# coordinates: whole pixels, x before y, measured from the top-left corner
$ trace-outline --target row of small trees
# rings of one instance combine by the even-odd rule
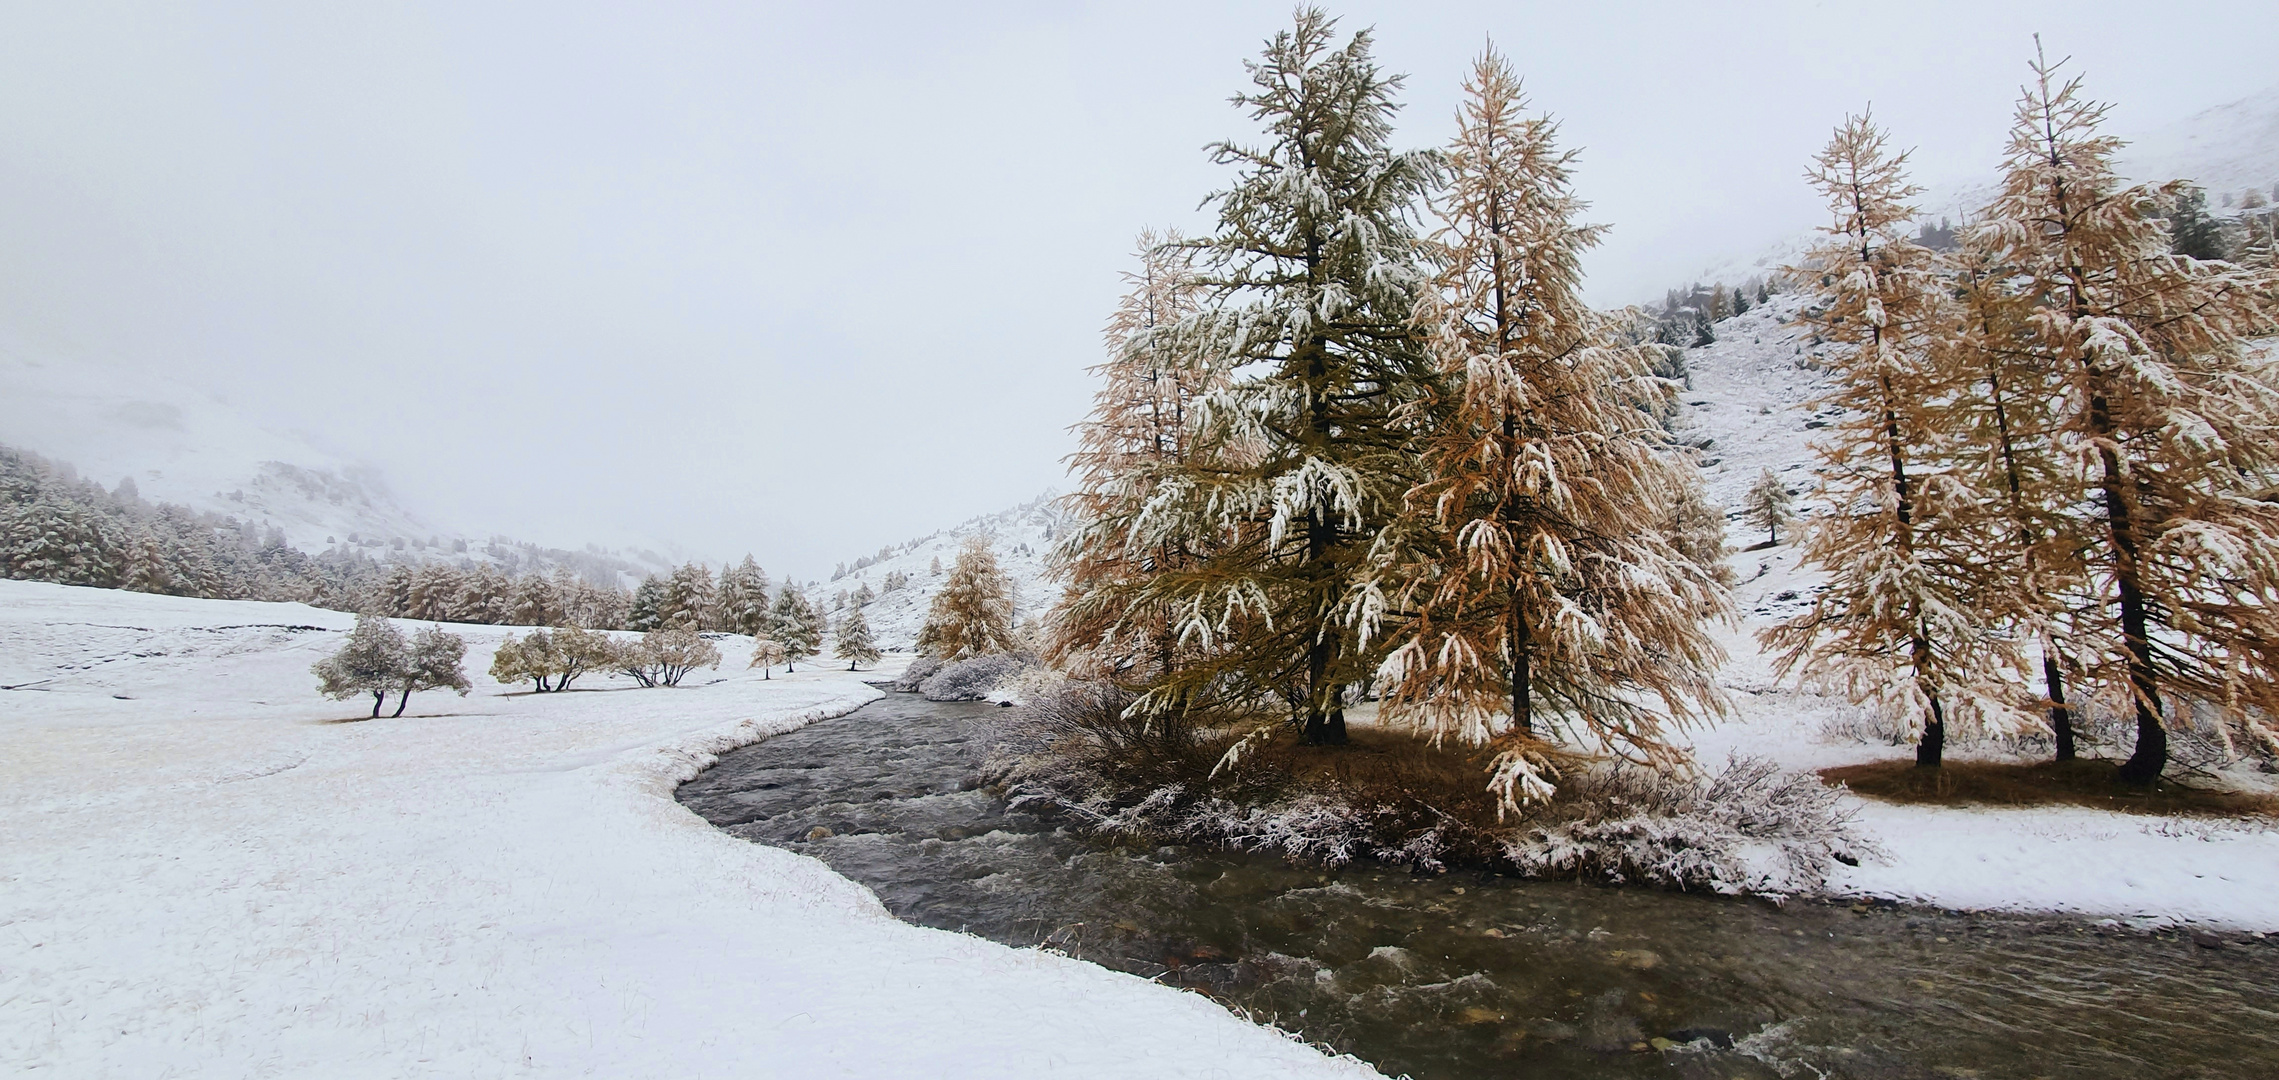
[[[1337,45],[1333,20],[1309,8],[1250,65],[1254,89],[1238,99],[1265,128],[1265,142],[1211,148],[1237,175],[1217,196],[1218,231],[1202,239],[1143,234],[1140,268],[1108,331],[1110,359],[1075,462],[1081,482],[1059,558],[1074,587],[1056,615],[1052,649],[1060,661],[1105,673],[1141,691],[1136,708],[1158,719],[1252,713],[1268,701],[1311,744],[1344,743],[1344,709],[1359,687],[1381,688],[1384,710],[1442,739],[1498,746],[1491,784],[1506,808],[1550,793],[1544,738],[1562,728],[1640,762],[1675,764],[1666,730],[1724,707],[1710,675],[1722,658],[1706,627],[1728,611],[1720,517],[1704,503],[1692,464],[1671,449],[1658,422],[1676,387],[1654,373],[1661,349],[1581,302],[1579,257],[1603,232],[1583,223],[1553,123],[1527,114],[1516,77],[1492,49],[1474,65],[1454,142],[1444,150],[1396,151],[1389,146],[1398,80],[1378,71],[1366,32]]]
[[[1811,293],[1804,321],[1827,343],[1840,419],[1820,444],[1827,511],[1809,532],[1804,558],[1829,574],[1811,609],[1762,635],[1784,666],[1834,680],[1899,715],[1918,738],[1918,763],[1937,766],[1950,724],[2001,733],[2047,729],[2061,759],[2075,756],[2074,707],[2099,698],[2133,719],[2137,737],[2122,777],[2149,783],[2167,761],[2166,718],[2191,707],[2214,711],[2272,751],[2279,738],[2279,367],[2247,339],[2279,332],[2279,282],[2267,244],[2227,263],[2180,252],[2172,209],[2190,195],[2184,184],[2125,185],[2112,168],[2119,141],[2097,132],[2106,111],[2038,57],[2011,130],[2001,192],[1959,231],[1959,248],[1939,254],[1904,233],[1915,213],[1901,155],[1865,116],[1848,118],[1810,173],[1836,218],[1797,276]]]

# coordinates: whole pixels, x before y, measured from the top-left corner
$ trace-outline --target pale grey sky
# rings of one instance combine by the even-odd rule
[[[1010,4],[40,4],[0,0],[0,327],[55,354],[161,367],[381,466],[413,504],[448,523],[562,544],[653,535],[801,575],[1056,485],[1133,234],[1144,225],[1208,226],[1196,203],[1225,177],[1199,148],[1252,128],[1224,99],[1245,86],[1241,62],[1289,18],[1286,3]],[[2072,54],[2125,135],[2270,86],[2279,4],[1974,3],[1338,4],[1348,30],[1374,25],[1385,66],[1410,75],[1401,141],[1426,146],[1446,138],[1466,62],[1491,34],[1583,155],[1578,186],[1614,233],[1589,264],[1597,302],[1632,302],[1817,221],[1799,173],[1843,113],[1869,103],[1933,184],[1991,170],[2037,29],[2055,54]]]

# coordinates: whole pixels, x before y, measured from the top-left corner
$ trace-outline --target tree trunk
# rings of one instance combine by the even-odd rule
[[[371,714],[371,718],[378,718],[386,696],[386,690],[373,691],[374,703]]]
[[[1531,691],[1532,674],[1530,629],[1525,609],[1515,591],[1510,610],[1512,662],[1510,683],[1512,730],[1521,735],[1533,735]]]
[[[1343,745],[1347,740],[1341,705],[1342,687],[1326,687],[1334,644],[1324,635],[1307,652],[1307,709],[1301,729],[1301,741],[1307,745]]]
[[[1945,735],[1943,707],[1936,693],[1926,693],[1932,717],[1927,723],[1917,749],[1916,764],[1918,768],[1942,768]],[[1919,683],[1929,675],[1932,665],[1931,649],[1927,640],[1917,636],[1912,642],[1913,663]]]
[[[2158,707],[2158,679],[2153,660],[2147,607],[2138,565],[2139,543],[2126,491],[2128,481],[2110,441],[2113,433],[2109,401],[2101,395],[2090,398],[2090,417],[2094,432],[2105,445],[2100,449],[2101,485],[2121,610],[2122,630],[2138,731],[2134,752],[2119,769],[2122,782],[2150,786],[2164,770],[2167,754],[2167,740]]]
[[[2054,641],[2045,641],[2043,663],[2046,689],[2050,703],[2049,718],[2055,741],[2055,760],[2060,762],[2074,760],[2077,754],[2075,733],[2071,721],[2071,712],[2065,701],[2062,671],[2057,661]]]
[[[1916,764],[1918,768],[1942,768],[1945,736],[1942,705],[1934,694],[1930,699],[1932,718],[1927,724],[1918,746]]]
[[[402,690],[397,707],[391,717],[400,717],[403,713],[408,703],[408,698],[412,690],[407,686]]]

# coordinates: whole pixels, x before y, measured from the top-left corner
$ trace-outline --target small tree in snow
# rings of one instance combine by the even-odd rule
[[[556,667],[555,691],[568,690],[574,680],[587,671],[607,667],[614,643],[607,634],[578,627],[566,627],[554,631],[551,636],[551,654]]]
[[[766,632],[770,584],[765,573],[748,554],[740,564],[722,569],[716,600],[717,614],[717,629],[758,637]]]
[[[916,644],[921,652],[945,661],[955,661],[981,655],[1013,651],[1021,647],[1014,631],[1014,614],[1007,579],[995,559],[986,536],[976,535],[966,541],[941,589],[934,596]]]
[[[862,664],[874,664],[881,657],[859,606],[855,607],[840,619],[836,634],[834,656],[850,661],[850,672]]]
[[[535,692],[546,693],[553,689],[552,680],[558,673],[548,635],[544,630],[535,630],[526,638],[518,640],[514,634],[507,635],[496,649],[489,673],[494,680],[503,684],[512,684],[528,679],[534,683]]]
[[[687,673],[699,667],[717,667],[721,659],[719,650],[695,631],[682,627],[663,627],[646,632],[638,641],[615,643],[609,665],[618,673],[628,676],[644,687],[677,686]]]
[[[467,646],[464,638],[431,626],[417,631],[411,639],[407,663],[399,681],[400,696],[398,707],[392,715],[401,717],[411,693],[430,689],[452,689],[461,696],[467,695],[471,685],[461,666]]]
[[[342,700],[364,692],[373,695],[372,717],[377,718],[388,693],[400,684],[409,661],[409,647],[400,631],[386,617],[360,613],[346,643],[339,650],[311,667],[318,679],[320,692],[333,700]]]
[[[717,668],[722,658],[716,646],[702,638],[696,630],[675,626],[652,631],[644,635],[640,646],[652,660],[658,684],[669,687],[677,686],[687,674],[697,668]]]
[[[788,655],[784,645],[772,639],[763,637],[755,641],[752,658],[748,666],[763,667],[763,679],[772,679],[772,665],[787,662]]]
[[[771,635],[784,649],[787,672],[793,671],[798,660],[814,655],[820,650],[823,627],[823,617],[801,590],[788,581],[779,592],[773,612]]]
[[[1793,496],[1783,481],[1768,467],[1762,471],[1760,476],[1746,496],[1744,511],[1750,522],[1768,531],[1768,544],[1778,544],[1778,528],[1792,518]]]

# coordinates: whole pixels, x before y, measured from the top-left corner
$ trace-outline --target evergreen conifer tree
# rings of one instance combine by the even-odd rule
[[[834,656],[849,660],[851,672],[862,664],[875,664],[881,655],[872,638],[871,632],[859,606],[851,608],[840,620],[835,635]]]
[[[1134,602],[1179,611],[1178,634],[1198,655],[1139,699],[1142,709],[1177,708],[1201,695],[1283,699],[1305,742],[1343,743],[1345,689],[1371,678],[1383,651],[1363,638],[1349,605],[1368,575],[1367,550],[1417,476],[1416,439],[1403,409],[1421,396],[1432,371],[1413,317],[1423,281],[1415,225],[1417,204],[1439,171],[1437,153],[1392,151],[1389,144],[1400,79],[1380,72],[1366,30],[1337,45],[1335,21],[1307,7],[1248,66],[1254,88],[1236,98],[1266,130],[1263,145],[1216,144],[1213,160],[1238,169],[1232,186],[1216,194],[1217,231],[1199,244],[1200,280],[1217,302],[1173,329],[1164,347],[1192,357],[1229,383],[1207,399],[1193,433],[1196,465],[1160,480],[1157,501],[1126,539],[1135,552],[1203,539],[1213,547],[1194,568],[1153,575]]]
[[[629,607],[624,617],[624,627],[629,630],[644,631],[656,629],[663,624],[666,584],[652,575],[644,578],[634,591]]]
[[[793,671],[797,662],[820,651],[822,632],[822,616],[799,588],[788,579],[778,592],[769,635],[783,647],[787,672]]]

